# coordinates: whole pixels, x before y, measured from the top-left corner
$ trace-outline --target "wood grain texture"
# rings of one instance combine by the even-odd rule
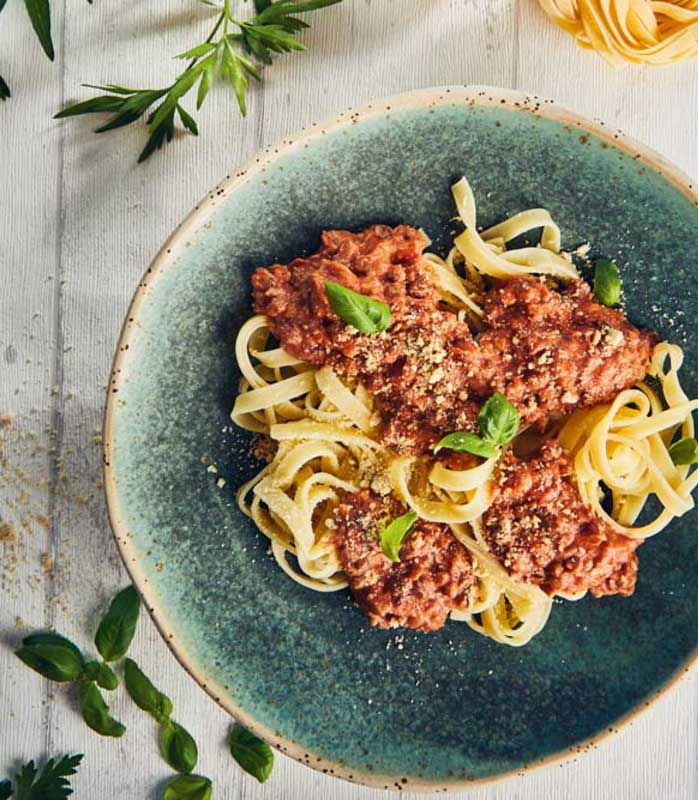
[[[170,78],[177,69],[169,57],[191,45],[208,26],[206,10],[191,0],[154,4],[129,0],[93,4],[53,0],[57,63],[46,62],[33,40],[21,3],[11,1],[0,19],[0,70],[16,95],[0,109],[0,413],[15,413],[12,427],[0,431],[9,465],[0,477],[0,518],[17,524],[20,538],[0,550],[0,775],[24,758],[73,751],[87,754],[76,784],[78,800],[156,800],[169,773],[155,754],[155,727],[119,691],[112,710],[129,728],[121,741],[103,740],[83,726],[72,691],[50,686],[18,663],[10,650],[25,627],[53,626],[89,647],[99,611],[126,577],[111,539],[101,493],[99,436],[105,385],[122,318],[138,279],[164,238],[208,189],[259,149],[303,126],[379,96],[429,85],[475,83],[509,86],[552,98],[643,140],[698,177],[698,141],[691,135],[698,98],[698,63],[657,71],[612,71],[594,55],[581,52],[545,18],[534,0],[349,0],[314,17],[306,54],[279,59],[250,99],[247,121],[239,119],[226,89],[214,90],[202,113],[200,141],[185,137],[138,168],[134,161],[145,140],[142,126],[96,138],[91,118],[56,124],[49,117],[64,101],[85,97],[81,81],[157,84]],[[691,674],[631,725],[572,762],[467,793],[474,800],[607,800],[688,800],[698,796],[697,681]],[[215,797],[230,800],[376,800],[386,794],[331,780],[279,755],[273,776],[263,788],[238,770],[224,749],[228,719],[178,666],[148,619],[142,616],[132,651],[153,681],[173,698],[176,717],[188,726],[200,745],[199,770],[216,781]]]

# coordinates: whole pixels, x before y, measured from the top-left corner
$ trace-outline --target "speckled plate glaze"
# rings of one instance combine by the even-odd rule
[[[482,223],[490,224],[525,207],[546,206],[560,224],[566,247],[590,241],[593,255],[614,257],[622,268],[630,317],[685,347],[684,380],[692,395],[698,394],[696,338],[685,338],[698,309],[695,280],[698,221],[695,192],[687,179],[644,146],[538,98],[483,87],[451,87],[410,93],[340,115],[270,149],[212,191],[166,243],[138,287],[124,327],[111,378],[105,425],[106,488],[112,524],[125,562],[163,636],[186,669],[228,711],[281,750],[321,771],[384,788],[446,790],[505,775],[584,749],[671,683],[694,659],[697,644],[696,515],[689,514],[640,549],[640,576],[635,596],[557,604],[545,630],[522,650],[498,645],[453,622],[436,634],[372,630],[346,593],[318,594],[290,582],[267,553],[267,541],[236,508],[234,489],[258,467],[248,454],[249,436],[228,426],[237,380],[233,349],[235,332],[251,312],[249,276],[254,268],[315,250],[322,228],[361,228],[371,223],[406,223],[426,229],[439,251],[449,244],[454,210],[449,186],[464,173],[473,184]]]

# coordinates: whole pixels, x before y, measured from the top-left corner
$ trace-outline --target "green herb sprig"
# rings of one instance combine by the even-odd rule
[[[356,292],[340,284],[333,282],[326,282],[324,286],[325,294],[332,310],[343,321],[365,334],[373,334],[385,331],[390,325],[392,321],[391,309],[387,304]]]
[[[95,660],[86,661],[81,651],[72,641],[54,632],[32,634],[24,638],[16,654],[23,663],[50,680],[58,682],[76,682],[79,686],[79,707],[84,720],[91,729],[103,736],[120,737],[126,730],[124,725],[111,717],[108,706],[99,688],[111,691],[118,687],[118,678],[107,663],[122,658],[133,640],[140,607],[140,599],[135,589],[130,585],[116,594],[100,623],[95,638],[95,645],[103,660],[99,662]]]
[[[162,88],[148,89],[129,88],[113,84],[100,85],[83,84],[106,93],[63,109],[54,117],[63,118],[86,114],[110,112],[115,115],[105,124],[95,129],[98,134],[134,123],[148,112],[147,121],[149,137],[138,159],[140,164],[174,137],[177,118],[183,127],[194,135],[198,135],[198,124],[182,104],[183,99],[197,85],[196,110],[200,109],[207,96],[216,75],[231,86],[241,114],[246,115],[246,96],[251,78],[261,82],[262,76],[257,64],[271,65],[273,55],[304,50],[305,46],[297,38],[298,32],[310,26],[296,16],[336,4],[342,0],[278,0],[274,3],[264,0],[255,0],[256,15],[245,22],[236,18],[231,9],[231,0],[223,0],[223,6],[213,6],[220,9],[210,33],[203,42],[179,54],[176,58],[189,60],[188,64],[172,83]]]
[[[400,562],[399,552],[403,542],[414,526],[419,516],[412,509],[406,513],[394,519],[390,524],[385,527],[381,533],[381,547],[385,555],[393,562]]]
[[[58,760],[52,758],[47,761],[39,774],[33,760],[23,765],[15,776],[14,790],[10,780],[0,781],[0,800],[6,800],[14,794],[15,800],[61,800],[68,797],[73,793],[68,778],[75,774],[83,758],[83,754],[67,755]]]
[[[465,452],[488,458],[495,457],[498,452],[498,448],[510,442],[518,433],[520,422],[520,416],[518,410],[503,394],[496,392],[484,403],[477,415],[477,421],[481,436],[468,432],[460,431],[451,433],[442,438],[433,449],[435,454],[444,448],[460,452]]]

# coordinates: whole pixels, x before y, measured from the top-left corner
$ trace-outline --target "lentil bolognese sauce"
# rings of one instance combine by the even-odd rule
[[[264,468],[238,491],[239,506],[270,539],[273,556],[293,579],[320,592],[349,588],[374,626],[437,630],[451,617],[504,644],[523,645],[544,627],[554,597],[631,595],[636,585],[638,544],[694,505],[691,494],[698,480],[689,467],[698,458],[692,416],[698,402],[687,399],[678,379],[682,350],[633,325],[618,307],[620,276],[613,261],[596,261],[593,289],[579,276],[572,257],[560,249],[560,231],[544,208],[525,211],[478,233],[474,196],[465,178],[452,188],[463,229],[446,259],[424,252],[429,243],[425,233],[408,226],[374,225],[361,232],[325,231],[317,254],[256,270],[252,278],[255,315],[242,326],[235,347],[242,378],[232,417],[237,424],[264,437],[275,446]],[[650,494],[664,507],[655,521],[636,524]],[[541,229],[540,245],[510,249],[508,242],[533,229]]]

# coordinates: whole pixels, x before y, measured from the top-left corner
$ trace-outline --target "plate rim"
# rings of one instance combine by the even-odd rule
[[[322,773],[373,788],[427,792],[452,792],[495,783],[572,760],[621,730],[692,671],[698,662],[698,644],[670,677],[642,702],[615,721],[612,726],[569,747],[513,769],[485,777],[437,780],[410,778],[397,774],[378,774],[339,764],[310,751],[261,724],[237,705],[229,690],[207,677],[204,669],[176,638],[174,621],[170,622],[165,608],[160,608],[122,515],[111,457],[114,445],[113,420],[131,339],[138,328],[138,316],[151,288],[186,245],[187,240],[204,226],[227,197],[281,157],[323,137],[329,131],[397,111],[455,104],[495,107],[541,117],[570,125],[603,139],[659,173],[698,207],[698,186],[679,168],[652,148],[595,118],[589,119],[552,100],[517,90],[479,85],[446,85],[413,90],[372,101],[357,108],[350,108],[321,122],[311,124],[262,149],[208,192],[167,238],[140,279],[129,305],[120,331],[110,372],[103,421],[103,484],[110,526],[126,571],[140,594],[155,626],[179,664],[210,697],[234,719],[281,752]]]

